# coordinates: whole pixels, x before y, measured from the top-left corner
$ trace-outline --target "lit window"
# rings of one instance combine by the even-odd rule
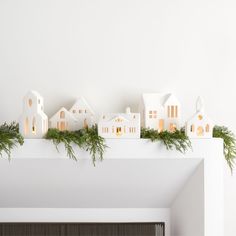
[[[66,112],[62,111],[60,113],[60,118],[63,119],[65,118],[65,113]]]
[[[32,105],[32,99],[29,99],[28,102],[30,108]]]
[[[203,116],[202,115],[198,115],[198,119],[201,120],[203,119]]]
[[[192,132],[196,131],[195,130],[195,129],[194,125],[191,125],[190,130]]]
[[[197,136],[203,136],[204,135],[204,131],[203,127],[199,126],[197,129]]]
[[[210,128],[209,124],[207,124],[205,129],[207,133],[208,132],[210,131]]]

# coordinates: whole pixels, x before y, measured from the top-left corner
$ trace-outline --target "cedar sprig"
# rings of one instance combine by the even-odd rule
[[[5,123],[0,126],[0,155],[2,156],[4,152],[7,155],[9,160],[10,160],[11,154],[12,149],[18,145],[23,145],[24,141],[23,137],[22,136],[19,132],[19,125],[15,122],[13,122],[9,124]]]
[[[236,155],[236,139],[234,133],[224,126],[215,126],[213,130],[213,137],[217,138],[221,138],[223,139],[224,149],[224,155],[229,167],[232,173],[234,167]]]
[[[156,141],[160,141],[164,144],[167,149],[167,150],[171,150],[176,149],[176,150],[182,152],[180,153],[185,153],[190,147],[191,149],[191,143],[189,139],[186,135],[183,129],[179,130],[175,130],[174,132],[164,131],[158,132],[157,130],[145,128],[142,128],[141,131],[141,138],[148,139],[149,139],[153,142]]]
[[[96,125],[89,128],[85,128],[75,131],[60,131],[56,129],[49,129],[45,137],[46,139],[51,140],[52,140],[58,151],[58,144],[63,143],[68,156],[70,158],[76,161],[77,161],[77,157],[73,148],[73,144],[74,144],[80,148],[89,152],[92,158],[92,159],[94,166],[97,159],[97,156],[101,161],[103,160],[103,156],[106,148],[105,139],[99,136],[98,133],[97,127]]]

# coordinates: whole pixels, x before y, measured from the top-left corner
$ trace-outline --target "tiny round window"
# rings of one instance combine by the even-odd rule
[[[203,116],[202,115],[198,115],[198,119],[201,120],[203,119]]]
[[[32,99],[29,99],[28,102],[30,108],[32,105]]]

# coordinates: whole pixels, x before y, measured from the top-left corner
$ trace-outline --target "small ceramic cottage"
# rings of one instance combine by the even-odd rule
[[[49,123],[49,127],[51,128],[55,128],[61,131],[66,131],[64,130],[72,131],[77,130],[78,124],[77,120],[76,119],[66,108],[62,107],[59,111],[50,118]]]
[[[69,111],[72,113],[78,122],[77,123],[77,129],[85,128],[87,127],[91,127],[94,123],[94,113],[90,106],[89,105],[83,97],[79,97],[81,98],[78,98],[72,107],[71,107]]]
[[[158,130],[160,132],[164,130],[167,130],[172,132],[180,126],[180,104],[178,100],[173,94],[169,93],[170,94],[154,93],[149,93],[147,94],[143,94],[142,96],[142,100],[140,104],[141,122],[142,127]]]
[[[126,113],[112,114],[106,114],[102,115],[98,123],[98,132],[101,137],[108,138],[140,138],[140,114],[138,113],[131,113],[129,108],[126,108]]]
[[[23,100],[23,112],[20,118],[19,123],[19,129],[24,138],[42,138],[46,133],[48,129],[48,120],[47,116],[44,112],[44,108],[43,99],[41,95],[38,92],[34,91],[29,91],[25,96]]]
[[[196,112],[193,117],[190,118],[186,123],[186,135],[190,138],[212,138],[213,134],[213,125],[214,127],[212,120],[206,115],[204,111],[202,99],[200,97],[197,99],[196,108]]]

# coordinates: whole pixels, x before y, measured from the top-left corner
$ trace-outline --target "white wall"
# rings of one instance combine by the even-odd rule
[[[46,113],[50,116],[62,105],[68,107],[77,95],[84,95],[94,108],[96,112],[112,111],[122,111],[127,104],[136,109],[141,92],[166,91],[174,91],[179,98],[183,106],[183,121],[193,113],[196,96],[200,94],[204,98],[207,111],[217,124],[223,124],[228,126],[236,132],[234,107],[236,80],[236,45],[235,16],[236,4],[235,0],[201,0],[197,1],[179,0],[158,1],[154,0],[121,0],[117,1],[101,0],[73,0],[69,1],[55,0],[43,0],[39,1],[29,0],[13,1],[0,0],[0,83],[1,87],[0,104],[0,122],[16,120],[21,112],[21,99],[27,90],[32,88],[38,90],[45,98]],[[231,177],[230,173],[226,167],[225,176],[226,236],[236,235],[236,228],[235,219],[236,207],[234,203],[236,196],[236,177]]]
[[[205,219],[204,212],[205,214],[204,201],[204,183],[204,167],[204,163],[203,160],[194,173],[189,179],[187,183],[177,197],[173,203],[171,209],[171,232],[172,236],[190,236],[208,235],[204,233],[208,230],[204,229],[210,226],[204,225]]]

